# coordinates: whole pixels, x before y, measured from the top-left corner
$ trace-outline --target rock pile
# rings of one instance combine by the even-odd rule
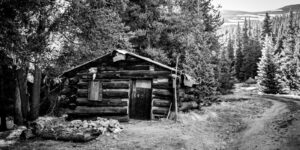
[[[32,137],[30,136],[26,136],[26,133],[32,133],[37,136],[48,139],[79,142],[84,142],[92,140],[98,137],[98,136],[107,132],[112,133],[117,133],[121,132],[123,128],[121,126],[117,120],[102,118],[98,117],[95,121],[80,120],[66,121],[64,117],[59,118],[53,117],[41,117],[36,120],[36,121],[32,123],[31,128],[24,131],[25,136],[23,137]],[[33,132],[28,132],[28,130],[30,130]]]

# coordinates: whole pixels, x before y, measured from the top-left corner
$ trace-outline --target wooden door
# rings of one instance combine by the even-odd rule
[[[140,80],[138,79],[133,81],[132,92],[132,94],[130,102],[130,118],[137,119],[150,119],[151,115],[150,116],[151,109],[151,105],[152,89],[152,85],[151,87],[152,81],[150,80]]]

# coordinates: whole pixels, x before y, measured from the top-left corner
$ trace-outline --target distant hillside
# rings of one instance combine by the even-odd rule
[[[294,5],[290,5],[280,8],[282,10],[286,12],[291,11],[289,10],[296,11],[300,11],[300,4],[296,4]]]
[[[273,17],[278,15],[282,15],[288,13],[290,10],[295,11],[299,11],[300,13],[300,4],[294,4],[296,5],[291,5],[285,6],[281,8],[274,10],[263,11],[257,12],[238,11],[230,10],[225,10],[221,11],[221,13],[223,17],[225,22],[224,25],[229,25],[236,24],[239,22],[244,22],[242,21],[246,18],[249,19],[253,21],[262,21],[264,18],[266,12],[268,12],[272,18]]]

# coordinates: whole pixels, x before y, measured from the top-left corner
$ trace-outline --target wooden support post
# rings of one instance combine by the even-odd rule
[[[178,114],[178,110],[177,97],[177,72],[178,66],[179,56],[181,55],[177,56],[176,63],[175,79],[176,80],[173,80],[174,95],[174,99],[175,109],[175,121],[177,121]]]

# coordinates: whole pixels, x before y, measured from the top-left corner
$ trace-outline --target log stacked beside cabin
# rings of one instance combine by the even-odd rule
[[[193,87],[184,87],[186,88],[181,88],[179,91],[179,101],[180,99],[179,107],[179,111],[186,111],[194,109],[198,109],[200,105],[199,105],[201,101],[199,98],[197,89],[196,89]]]

